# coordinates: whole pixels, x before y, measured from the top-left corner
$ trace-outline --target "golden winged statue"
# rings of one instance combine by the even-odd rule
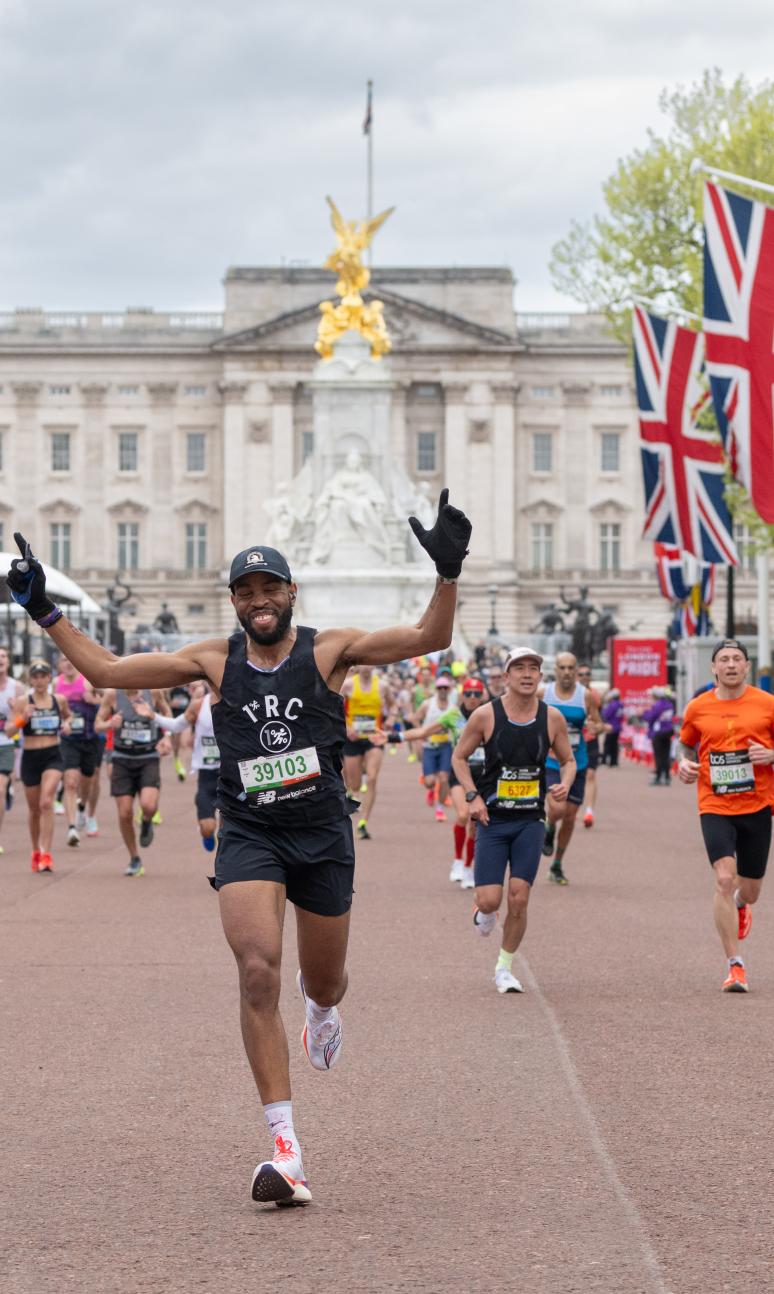
[[[329,269],[337,275],[336,291],[341,299],[339,303],[324,300],[319,307],[322,314],[315,349],[323,359],[331,359],[336,341],[350,329],[358,331],[370,345],[372,358],[379,359],[391,350],[391,344],[383,317],[383,303],[377,299],[365,304],[361,294],[370,284],[370,271],[363,263],[362,255],[377,231],[393,211],[393,206],[370,220],[358,222],[344,220],[332,199],[327,197],[331,212],[331,222],[336,235],[336,246],[324,263],[324,268]]]

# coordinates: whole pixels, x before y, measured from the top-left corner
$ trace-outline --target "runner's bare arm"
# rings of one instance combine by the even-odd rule
[[[561,782],[566,791],[570,789],[575,778],[577,769],[569,739],[566,722],[562,713],[557,708],[548,705],[548,732],[551,745],[555,756],[560,766]]]
[[[598,735],[605,731],[606,725],[604,725],[601,719],[598,696],[593,689],[586,688],[587,727],[594,735]]]
[[[228,649],[226,639],[215,639],[187,645],[173,653],[150,652],[119,657],[90,638],[63,616],[46,630],[63,653],[94,687],[127,688],[167,688],[206,677],[217,689],[220,685]]]
[[[422,619],[412,626],[396,626],[368,633],[360,629],[350,628],[324,630],[315,638],[315,655],[320,672],[334,691],[339,689],[349,667],[355,664],[384,665],[446,649],[451,641],[456,600],[456,584],[444,583],[439,580]]]

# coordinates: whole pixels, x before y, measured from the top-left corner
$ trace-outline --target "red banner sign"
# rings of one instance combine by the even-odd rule
[[[612,643],[612,686],[619,689],[625,708],[645,705],[649,700],[647,693],[651,687],[664,686],[667,682],[666,643],[664,639],[627,638],[615,637]]]

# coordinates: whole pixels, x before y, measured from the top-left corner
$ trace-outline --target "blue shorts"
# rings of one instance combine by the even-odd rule
[[[576,805],[582,805],[585,797],[586,768],[578,771],[568,793],[567,801]],[[546,765],[546,789],[561,782],[561,774],[560,769]]]
[[[422,752],[422,764],[424,776],[436,775],[440,773],[449,773],[451,770],[452,742],[447,742],[429,746],[424,746]]]
[[[510,868],[510,878],[525,880],[531,887],[538,872],[545,832],[545,823],[541,819],[515,820],[511,817],[506,820],[491,817],[488,827],[479,822],[477,828],[474,867],[475,886],[504,885],[506,867]]]

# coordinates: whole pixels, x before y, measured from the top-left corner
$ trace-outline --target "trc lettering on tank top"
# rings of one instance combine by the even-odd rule
[[[342,748],[346,735],[343,698],[330,690],[317,669],[313,649],[316,630],[299,625],[295,643],[286,659],[273,671],[262,671],[249,664],[246,651],[246,635],[240,630],[232,636],[220,691],[222,699],[212,707],[214,735],[221,758],[217,805],[227,819],[264,825],[297,826],[341,818],[351,811],[341,776]]]

